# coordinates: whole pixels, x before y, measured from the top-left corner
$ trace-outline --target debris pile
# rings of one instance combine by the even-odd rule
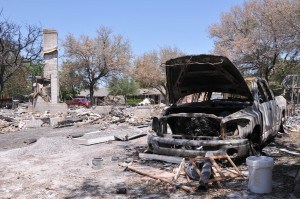
[[[16,131],[27,128],[34,128],[46,126],[50,126],[54,128],[58,128],[76,125],[77,126],[82,126],[92,124],[99,124],[101,127],[101,129],[106,129],[109,125],[114,124],[118,125],[122,123],[127,123],[134,126],[139,126],[143,125],[149,126],[151,123],[151,117],[156,116],[165,107],[161,106],[134,107],[130,106],[112,106],[110,111],[106,113],[102,113],[98,114],[94,109],[89,109],[81,107],[78,107],[74,109],[69,109],[67,113],[63,113],[59,112],[54,114],[51,114],[47,111],[43,113],[33,112],[26,108],[20,107],[14,110],[8,109],[0,109],[0,133]],[[102,107],[97,107],[100,109]]]
[[[178,168],[170,172],[165,170],[159,169],[152,167],[139,164],[140,165],[133,165],[133,162],[128,164],[124,163],[119,165],[127,169],[140,174],[160,181],[161,182],[173,187],[174,189],[179,188],[189,192],[193,193],[197,191],[206,191],[214,182],[218,187],[222,187],[221,186],[220,182],[239,178],[241,179],[245,179],[245,175],[241,172],[228,155],[216,156],[210,154],[206,157],[202,157],[190,158],[187,164],[185,158],[182,158],[170,156],[165,160],[166,155],[159,160],[175,163],[175,161],[180,164]],[[221,167],[216,161],[221,159],[226,159],[232,166]],[[138,157],[145,157],[149,160],[148,154],[141,154],[143,155]],[[155,155],[153,160],[158,160],[160,155]],[[180,162],[177,160],[180,159]]]
[[[300,106],[298,106],[295,108],[295,112],[294,115],[287,118],[285,126],[289,131],[299,132],[300,130]]]
[[[18,125],[15,123],[14,119],[0,115],[0,133],[10,131],[16,131],[18,129]]]

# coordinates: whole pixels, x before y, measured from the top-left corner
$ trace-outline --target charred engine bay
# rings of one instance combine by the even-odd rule
[[[203,117],[194,117],[190,118],[184,117],[172,117],[168,119],[168,123],[171,129],[173,134],[182,134],[184,131],[184,134],[194,136],[219,136],[220,125],[219,121],[213,118],[210,118],[202,116]]]
[[[248,102],[225,101],[221,100],[211,100],[213,101],[197,102],[173,106],[166,110],[165,116],[168,116],[167,122],[173,134],[187,135],[196,136],[220,136],[220,124],[221,118],[225,117],[231,114],[247,107],[251,104]],[[188,117],[184,116],[180,117],[176,116],[173,117],[172,115],[181,113],[192,113],[196,114],[198,113],[209,114],[214,117],[203,115]],[[226,129],[230,132],[235,130]],[[232,127],[235,128],[235,125]],[[227,127],[230,128],[230,126]]]

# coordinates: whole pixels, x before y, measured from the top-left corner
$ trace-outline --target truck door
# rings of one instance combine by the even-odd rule
[[[258,93],[259,101],[259,109],[262,115],[263,122],[262,123],[262,140],[265,141],[270,134],[271,134],[273,125],[272,112],[272,107],[270,103],[270,101],[267,94],[264,89],[260,80],[258,81],[257,82]]]
[[[270,105],[271,109],[271,113],[270,118],[272,126],[272,130],[271,134],[274,135],[276,135],[279,129],[280,121],[281,118],[280,117],[279,106],[278,106],[273,93],[268,86],[266,81],[264,79],[262,82],[261,80],[262,86],[267,96],[269,105]]]

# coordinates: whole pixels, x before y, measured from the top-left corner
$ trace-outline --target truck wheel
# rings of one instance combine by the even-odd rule
[[[249,141],[249,155],[252,156],[260,156],[261,154],[261,149],[259,147],[258,148],[256,144],[251,141]]]
[[[262,143],[260,134],[261,134],[259,130],[257,129],[259,128],[255,129],[254,129],[253,133],[250,135],[249,140],[249,154],[253,156],[260,156],[262,151]]]
[[[285,114],[283,111],[280,125],[279,132],[284,133],[285,133],[284,129],[285,119]]]

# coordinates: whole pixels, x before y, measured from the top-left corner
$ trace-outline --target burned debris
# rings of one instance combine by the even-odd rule
[[[167,157],[163,156],[159,159],[162,161],[167,161],[176,162],[180,165],[172,174],[168,171],[159,171],[156,169],[148,166],[134,165],[133,162],[126,164],[124,163],[119,165],[125,167],[125,170],[128,169],[139,174],[158,180],[165,184],[167,184],[186,191],[192,193],[202,191],[207,191],[208,187],[212,185],[212,183],[216,183],[217,186],[221,186],[220,181],[228,180],[237,178],[244,179],[245,177],[236,166],[228,155],[214,156],[208,152],[207,157],[203,157],[189,158],[189,162],[186,163],[185,158],[181,158],[175,161],[176,157]],[[221,168],[215,160],[226,159],[231,165],[231,167]],[[141,158],[149,158],[152,156],[142,155],[141,154]],[[157,159],[160,155],[156,155]]]
[[[210,118],[207,118],[203,116],[197,118],[196,117],[192,117],[186,124],[186,131],[188,135],[197,136],[219,136],[219,122]]]
[[[71,109],[67,109],[63,112],[51,113],[49,111],[41,112],[34,111],[30,108],[26,107],[19,107],[13,110],[11,109],[6,109],[0,110],[0,132],[4,133],[5,132],[16,131],[28,128],[34,128],[51,126],[53,128],[61,128],[71,126],[83,126],[96,124],[100,125],[101,129],[106,129],[110,124],[114,124],[118,125],[124,123],[128,124],[142,128],[148,127],[151,123],[151,117],[157,112],[161,111],[163,107],[144,108],[142,113],[145,117],[138,117],[135,113],[141,109],[137,107],[115,106],[105,106],[108,111],[88,109],[81,107],[76,107]]]

